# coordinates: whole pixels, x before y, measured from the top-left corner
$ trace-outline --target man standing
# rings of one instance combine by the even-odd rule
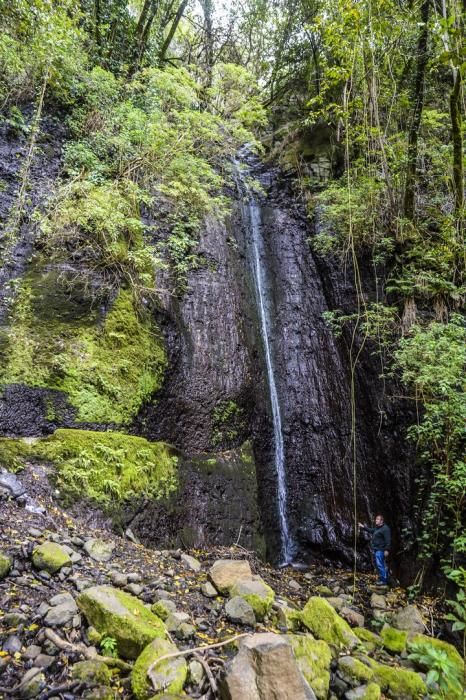
[[[371,537],[371,548],[374,555],[375,563],[379,575],[379,579],[375,585],[383,586],[388,585],[388,568],[386,562],[386,558],[388,557],[391,544],[391,532],[389,526],[385,524],[383,516],[379,514],[375,519],[375,528],[370,528],[361,523],[358,523],[359,527],[365,531],[370,533]]]

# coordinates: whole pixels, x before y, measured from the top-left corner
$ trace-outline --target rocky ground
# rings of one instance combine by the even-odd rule
[[[359,574],[355,586],[350,572],[314,568],[310,571],[274,570],[240,548],[194,552],[148,550],[135,541],[130,530],[123,539],[115,535],[103,515],[82,506],[71,511],[60,508],[60,495],[52,491],[42,467],[30,465],[18,476],[0,472],[0,698],[80,698],[110,700],[115,698],[184,697],[231,700],[289,700],[337,698],[375,700],[386,697],[396,700],[427,697],[426,667],[409,656],[420,647],[446,654],[458,680],[462,678],[464,663],[454,647],[429,635],[437,635],[435,605],[427,599],[408,605],[404,591],[375,589],[373,576]],[[463,698],[460,686],[453,682],[444,698]]]

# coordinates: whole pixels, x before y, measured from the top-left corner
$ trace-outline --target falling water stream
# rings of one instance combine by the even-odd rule
[[[266,271],[262,261],[264,257],[264,245],[262,233],[262,223],[261,208],[256,200],[241,171],[239,164],[235,163],[241,189],[244,196],[242,205],[244,218],[249,223],[251,240],[250,249],[252,259],[251,264],[259,314],[261,334],[264,348],[274,430],[274,463],[277,480],[278,509],[281,539],[281,566],[292,562],[292,544],[288,527],[287,510],[287,493],[285,469],[285,460],[281,411],[278,396],[270,338],[271,332],[271,322],[267,294]]]

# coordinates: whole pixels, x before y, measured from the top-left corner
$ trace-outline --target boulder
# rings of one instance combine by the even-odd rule
[[[72,677],[78,680],[84,681],[84,682],[107,686],[111,684],[111,675],[110,671],[105,663],[96,659],[89,659],[76,663],[72,668]]]
[[[161,599],[153,604],[151,607],[151,611],[161,619],[165,621],[171,613],[176,613],[176,605],[173,601],[166,599]]]
[[[387,606],[387,602],[385,596],[382,595],[377,593],[374,593],[371,595],[370,604],[373,609],[384,610],[386,610]]]
[[[350,626],[355,627],[364,628],[365,619],[363,614],[351,608],[347,607],[342,607],[339,612],[340,616],[347,621]]]
[[[374,679],[374,670],[358,659],[351,656],[343,656],[338,659],[338,674],[346,683],[352,687],[357,687]]]
[[[0,488],[6,490],[15,499],[20,497],[27,491],[16,475],[1,468],[0,473]]]
[[[301,623],[314,634],[314,636],[327,642],[335,650],[342,648],[351,649],[359,644],[359,639],[353,632],[346,621],[340,617],[326,599],[319,597],[311,597],[306,604],[300,615]]]
[[[271,608],[275,598],[275,594],[272,588],[265,583],[258,575],[253,578],[238,581],[230,588],[230,593],[231,597],[240,597],[247,601],[253,610],[257,619],[262,620]]]
[[[385,666],[372,660],[371,665],[374,671],[374,682],[379,685],[383,693],[387,695],[393,700],[417,700],[423,697],[427,694],[427,690],[426,685],[420,675],[412,671],[396,667]]]
[[[115,545],[110,541],[106,541],[99,539],[90,539],[85,542],[84,549],[89,556],[94,560],[98,562],[106,562],[111,559]]]
[[[314,588],[315,593],[319,595],[320,596],[327,597],[331,597],[333,594],[333,592],[328,586],[324,585],[319,585]]]
[[[405,649],[407,640],[408,632],[396,629],[387,625],[381,630],[381,638],[383,642],[383,647],[388,651],[394,654],[400,654]]]
[[[194,557],[187,554],[183,553],[180,558],[182,562],[186,565],[186,567],[197,573],[201,571],[202,566],[200,562]]]
[[[215,588],[222,593],[228,593],[235,584],[241,580],[252,578],[252,573],[248,560],[217,560],[212,566],[209,571],[209,575]]]
[[[176,638],[180,640],[187,640],[191,638],[195,635],[195,627],[191,624],[187,622],[184,622],[176,629],[175,634]]]
[[[208,581],[201,585],[201,591],[204,596],[208,598],[212,598],[217,597],[218,593],[214,586]]]
[[[225,611],[228,618],[231,622],[252,626],[254,626],[256,622],[254,611],[248,601],[240,596],[235,596],[228,600],[225,606]]]
[[[369,684],[360,686],[349,691],[345,695],[345,700],[380,700],[381,696],[381,689],[379,685],[375,683],[369,683]]]
[[[182,612],[175,612],[170,612],[165,621],[166,628],[170,632],[174,632],[182,625],[180,624],[186,623],[190,620],[190,616],[186,613]]]
[[[269,633],[253,634],[246,638],[241,645],[238,653],[231,662],[227,663],[225,676],[220,687],[220,695],[223,700],[281,700],[288,698],[295,700],[315,700],[316,696],[306,681],[295,660],[290,642],[285,637]]]
[[[162,620],[149,610],[141,601],[130,594],[110,586],[101,585],[85,589],[77,598],[77,603],[89,623],[102,635],[112,637],[117,641],[118,651],[121,656],[127,658],[136,658],[149,643],[156,638],[164,638],[166,634],[166,628]]]
[[[290,641],[297,664],[304,677],[314,692],[317,700],[326,700],[329,690],[331,654],[330,649],[326,642],[320,640],[316,640],[309,634],[299,635],[291,634],[286,637]]]
[[[417,634],[422,634],[425,630],[425,624],[422,616],[416,605],[408,605],[395,614],[392,619],[392,625],[395,629],[406,631],[409,636]]]
[[[367,651],[374,651],[378,648],[383,647],[383,642],[380,636],[371,631],[367,629],[358,627],[353,629],[353,631],[360,640]]]
[[[65,625],[72,620],[73,616],[77,613],[78,609],[76,603],[70,595],[70,600],[64,602],[51,608],[48,610],[44,619],[45,624],[51,626],[61,626]]]
[[[148,669],[157,659],[166,654],[178,652],[176,646],[167,640],[155,639],[143,651],[137,659],[131,674],[131,684],[132,690],[137,700],[147,700],[152,697],[161,698],[165,693],[174,694],[181,693],[187,676],[188,668],[185,660],[182,656],[162,661],[154,668],[153,673],[156,682],[157,692],[153,687],[151,680],[147,676]]]
[[[11,560],[8,556],[3,554],[4,553],[0,553],[0,580],[4,579],[8,574],[11,568]]]
[[[21,681],[21,686],[19,692],[19,697],[23,700],[28,700],[31,698],[35,698],[44,689],[45,683],[45,676],[38,667],[32,667],[26,672]]]
[[[41,571],[45,571],[50,574],[53,574],[60,570],[62,567],[71,565],[71,560],[69,554],[65,551],[63,547],[56,543],[47,541],[38,546],[33,550],[32,561],[35,567]]]

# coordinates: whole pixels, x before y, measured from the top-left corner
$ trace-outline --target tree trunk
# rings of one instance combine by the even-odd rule
[[[464,202],[464,179],[463,156],[462,120],[461,109],[461,92],[462,80],[460,68],[455,71],[453,86],[450,96],[450,111],[452,130],[453,152],[453,182],[455,201],[455,213],[458,221],[461,219]]]
[[[136,28],[135,32],[131,63],[128,70],[128,77],[131,78],[139,68],[146,49],[151,28],[159,3],[155,0],[145,0]]]
[[[414,220],[415,200],[415,190],[417,170],[418,140],[424,102],[425,75],[428,58],[428,25],[430,5],[430,0],[424,0],[421,7],[421,20],[422,24],[418,39],[416,57],[417,55],[416,73],[413,90],[413,108],[408,137],[407,165],[404,198],[404,216],[410,220]]]
[[[165,61],[166,55],[167,52],[173,39],[174,35],[184,13],[186,7],[188,3],[188,0],[183,0],[179,6],[171,25],[166,38],[160,50],[159,55],[159,62],[162,63]]]

